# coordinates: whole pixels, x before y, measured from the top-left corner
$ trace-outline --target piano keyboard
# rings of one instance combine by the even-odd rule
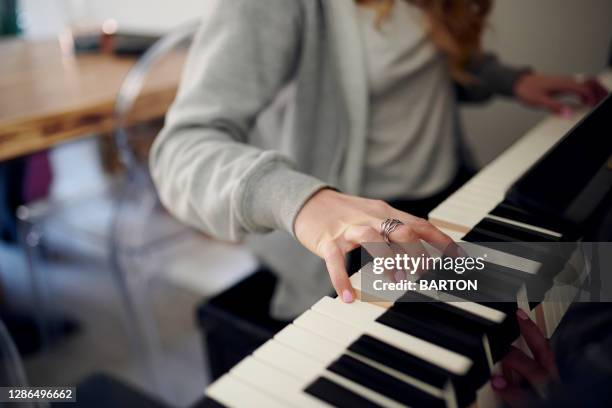
[[[525,350],[520,337],[515,315],[519,302],[488,305],[442,296],[436,302],[420,301],[425,294],[410,292],[399,295],[395,302],[386,301],[371,303],[358,301],[347,305],[337,298],[325,297],[208,388],[206,392],[212,406],[274,406],[317,407],[333,406],[368,407],[489,407],[500,406],[488,382],[493,373],[499,372],[499,363],[512,343]],[[516,260],[517,256],[488,251],[492,256],[490,262],[501,266]],[[535,262],[524,259],[512,264],[522,265],[524,273],[535,273]],[[565,305],[547,313],[551,323],[558,322],[565,309]],[[361,298],[361,270],[351,277],[351,283]]]
[[[527,312],[547,336],[551,336],[575,296],[585,275],[568,276],[576,270],[584,271],[579,259],[570,259],[577,267],[564,269],[547,267],[546,258],[536,251],[503,252],[488,246],[486,267],[482,275],[483,291],[494,297],[497,291],[510,288],[517,302],[478,302],[449,293],[438,293],[434,302],[421,300],[433,295],[413,291],[397,294],[395,298],[362,303],[362,274],[368,272],[369,264],[350,278],[359,298],[350,305],[329,297],[323,298],[253,353],[206,389],[207,398],[199,407],[331,407],[495,407],[501,405],[488,381],[492,374],[500,372],[500,362],[512,344],[527,351],[520,335],[515,314],[519,308]],[[572,120],[549,118],[540,124],[430,213],[430,220],[463,246],[467,252],[481,253],[486,242],[566,242],[569,232],[565,226],[537,219],[504,201],[507,189],[557,142],[584,114],[578,113]],[[601,78],[612,89],[612,74]],[[530,302],[534,296],[542,301]]]
[[[518,290],[516,303],[504,302],[485,304],[473,302],[443,293],[438,294],[434,302],[422,300],[431,295],[411,291],[397,294],[393,299],[345,304],[339,299],[325,297],[207,389],[208,403],[224,406],[251,406],[274,399],[272,406],[319,407],[329,406],[366,407],[494,407],[500,405],[489,383],[490,376],[500,371],[499,363],[512,344],[527,351],[521,339],[515,315],[519,307],[528,312],[535,320],[537,311],[531,309],[526,297]],[[542,272],[542,265],[537,261],[487,248],[487,271],[492,272],[490,280],[504,282],[508,273],[520,274],[525,282]],[[548,302],[546,297],[540,306],[545,319],[547,332],[551,334],[569,305],[558,301]],[[361,274],[369,272],[370,263],[350,278],[360,300],[363,295]],[[562,299],[568,299],[577,293],[576,289],[559,286],[553,282],[547,292],[574,290]],[[482,253],[478,244],[468,244],[463,248],[468,252]],[[460,242],[463,234],[452,230],[444,231]]]

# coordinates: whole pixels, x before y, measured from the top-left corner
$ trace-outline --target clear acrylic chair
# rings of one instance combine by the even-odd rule
[[[114,139],[120,161],[126,172],[119,180],[115,180],[100,193],[67,203],[40,202],[21,207],[18,211],[21,241],[26,249],[33,290],[42,333],[48,339],[54,335],[49,325],[52,302],[45,290],[48,277],[39,265],[41,245],[46,237],[53,236],[52,225],[60,222],[71,225],[67,230],[71,240],[82,246],[90,245],[109,256],[114,281],[122,299],[131,347],[142,363],[146,374],[167,401],[174,398],[162,374],[164,365],[158,328],[151,299],[149,284],[154,275],[166,273],[167,259],[183,259],[194,253],[193,248],[185,250],[181,245],[193,246],[194,240],[201,240],[202,248],[211,247],[221,268],[226,259],[238,260],[241,269],[204,289],[212,294],[239,279],[256,268],[255,260],[242,248],[214,242],[178,222],[163,209],[149,175],[146,161],[139,158],[134,145],[134,127],[130,125],[130,114],[136,104],[150,72],[161,60],[185,47],[197,30],[198,23],[189,23],[161,38],[144,53],[127,74],[118,93],[114,113],[117,126]],[[103,228],[92,231],[75,222],[75,208],[86,217],[93,212],[87,208],[103,201],[107,203],[106,209],[99,217]],[[150,138],[156,134],[156,129],[147,133]]]

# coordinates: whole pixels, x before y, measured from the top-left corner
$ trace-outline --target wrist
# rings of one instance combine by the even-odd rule
[[[312,216],[318,214],[318,203],[322,202],[326,202],[328,198],[336,194],[340,194],[335,188],[325,185],[312,192],[305,201],[304,200],[301,206],[296,213],[293,221],[292,228],[293,236],[297,238],[300,233],[300,227],[308,223],[307,219]]]
[[[526,68],[517,72],[513,80],[512,85],[512,93],[514,97],[520,97],[520,89],[525,80],[533,75],[534,75],[534,71],[530,68]]]
[[[283,230],[293,234],[292,227],[297,214],[308,199],[316,192],[327,186],[324,182],[316,178],[293,169],[288,164],[278,160],[272,160],[264,167],[260,168],[258,172],[245,179],[242,197],[239,197],[240,209],[244,224],[248,232],[267,232],[271,230]]]

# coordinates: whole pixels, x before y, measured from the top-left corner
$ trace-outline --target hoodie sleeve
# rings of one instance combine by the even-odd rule
[[[457,95],[460,101],[469,102],[480,102],[485,101],[496,95],[506,96],[510,97],[514,95],[514,82],[522,75],[532,70],[527,67],[514,67],[503,64],[499,60],[495,55],[486,53],[474,59],[466,66],[468,73],[474,76],[476,82],[468,84],[456,84]]]
[[[248,144],[248,137],[259,113],[269,105],[283,86],[291,79],[299,52],[301,11],[299,2],[292,0],[207,0],[203,2],[206,12],[191,49],[177,97],[166,118],[165,126],[154,142],[150,156],[150,169],[162,202],[178,219],[219,239],[235,241],[252,232],[263,232],[279,229],[292,233],[294,218],[308,198],[327,185],[321,181],[295,170],[293,162],[278,152],[261,150]]]

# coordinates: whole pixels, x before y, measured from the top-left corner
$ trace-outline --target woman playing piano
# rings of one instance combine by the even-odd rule
[[[176,217],[216,238],[247,243],[263,264],[280,277],[271,310],[276,318],[292,318],[329,291],[328,273],[335,291],[347,303],[355,298],[348,279],[345,256],[362,242],[382,242],[380,227],[385,218],[403,221],[390,235],[391,241],[406,242],[421,239],[445,247],[451,239],[422,218],[469,176],[470,161],[462,139],[457,109],[459,101],[478,102],[500,95],[565,115],[569,109],[553,97],[565,93],[577,95],[585,104],[595,104],[605,91],[594,81],[579,82],[571,77],[547,75],[504,65],[481,49],[481,37],[491,5],[491,0],[208,0],[203,3],[204,18],[189,57],[182,84],[151,154],[151,170],[163,202]]]

